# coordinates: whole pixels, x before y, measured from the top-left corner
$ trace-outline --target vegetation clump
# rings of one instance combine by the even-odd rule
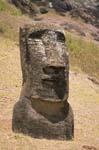
[[[69,49],[70,57],[71,68],[75,68],[77,67],[81,69],[81,70],[85,72],[89,75],[93,76],[99,79],[99,44],[94,42],[90,40],[91,41],[81,38],[83,37],[76,36],[70,33],[65,34],[67,35],[67,44]]]
[[[16,8],[12,5],[2,0],[0,0],[0,12],[2,12],[2,11],[10,13],[12,15],[16,16],[20,16],[21,15],[21,11],[20,10]]]

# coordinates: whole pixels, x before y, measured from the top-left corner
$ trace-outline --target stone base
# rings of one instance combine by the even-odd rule
[[[14,106],[13,117],[12,128],[14,132],[18,132],[26,134],[31,136],[35,138],[43,138],[52,139],[67,140],[71,140],[74,136],[74,124],[73,113],[71,108],[69,104],[66,102],[57,103],[45,102],[39,100],[39,102],[35,100],[30,101],[29,99],[25,98],[23,98],[25,99],[20,101]],[[42,109],[45,108],[46,110]]]

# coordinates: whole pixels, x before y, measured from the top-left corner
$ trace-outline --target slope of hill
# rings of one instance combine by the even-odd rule
[[[83,71],[96,78],[99,78],[99,68],[98,70],[99,62],[99,58],[98,60],[99,54],[99,41],[98,43],[99,37],[99,29],[98,29],[92,25],[84,23],[81,19],[74,19],[67,15],[65,16],[61,16],[54,11],[49,12],[46,14],[38,14],[36,17],[30,18],[27,16],[23,15],[20,11],[21,10],[16,9],[14,5],[10,4],[9,3],[2,0],[0,0],[0,35],[15,41],[15,39],[18,44],[18,39],[19,27],[23,25],[24,24],[31,23],[34,21],[40,20],[43,21],[50,23],[51,22],[59,24],[66,30],[67,41],[70,53],[71,67],[75,69],[75,68],[79,68]]]
[[[0,80],[0,139],[0,150],[14,150],[14,149],[18,150],[22,149],[23,150],[40,150],[38,149],[44,150],[48,149],[55,150],[59,149],[60,150],[99,150],[99,118],[98,120],[99,113],[98,104],[99,106],[99,87],[98,82],[93,83],[92,81],[98,81],[95,79],[99,79],[99,44],[98,40],[94,40],[97,34],[98,30],[97,28],[89,24],[84,23],[81,19],[76,20],[67,15],[65,16],[61,16],[54,11],[50,12],[46,14],[39,14],[38,16],[31,18],[23,14],[11,4],[4,1],[6,0],[0,0]],[[70,75],[70,92],[69,101],[73,107],[75,119],[75,136],[74,140],[70,142],[66,141],[60,141],[41,139],[34,139],[24,135],[20,134],[16,134],[12,132],[12,116],[13,108],[14,104],[18,101],[21,88],[21,81],[22,79],[21,74],[20,61],[19,46],[18,37],[19,31],[19,27],[24,24],[31,23],[36,19],[40,19],[43,21],[57,23],[61,25],[65,28],[66,32],[67,42],[69,48],[70,56],[70,64],[71,68]],[[91,78],[92,75],[94,78]],[[94,79],[91,81],[90,79]]]
[[[90,150],[88,149],[94,150],[98,150],[99,148],[99,118],[98,120],[99,112],[99,108],[98,110],[99,102],[99,86],[95,84],[94,84],[88,79],[88,75],[76,72],[77,71],[70,72],[70,92],[69,99],[68,99],[71,104],[74,111],[75,121],[75,136],[73,141],[60,141],[54,140],[38,139],[34,139],[27,136],[25,136],[21,134],[16,134],[12,132],[12,118],[13,108],[14,104],[18,101],[21,88],[21,73],[19,53],[19,48],[16,44],[16,43],[4,38],[0,38],[0,43],[3,43],[0,47],[0,69],[1,67],[0,76],[0,129],[0,150],[41,150],[58,150],[56,149],[63,150]]]
[[[68,0],[70,1],[66,0],[33,0],[35,1],[29,0],[12,0],[12,1],[16,6],[22,10],[22,12],[27,13],[32,16],[42,13],[41,14],[49,13],[47,12],[52,12],[52,10],[54,10],[60,14],[61,15],[66,15],[67,12],[69,12],[69,15],[75,18],[76,18],[80,17],[82,20],[95,26],[99,28],[99,1],[97,0],[84,0],[86,1],[78,0],[80,1],[76,0]]]

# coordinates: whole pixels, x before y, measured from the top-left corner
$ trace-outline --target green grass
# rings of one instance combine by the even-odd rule
[[[67,44],[69,49],[70,57],[70,62],[71,68],[77,68],[77,67],[81,69],[81,70],[89,75],[93,76],[99,79],[99,44],[97,44],[91,41],[86,40],[81,37],[76,36],[70,33],[66,33],[67,39]]]
[[[0,0],[0,12],[3,11],[10,13],[12,15],[16,16],[20,16],[21,15],[21,11],[16,8],[12,5],[2,0]]]

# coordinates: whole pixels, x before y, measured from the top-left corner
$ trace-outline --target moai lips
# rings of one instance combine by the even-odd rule
[[[19,102],[15,105],[14,109],[13,118],[13,130],[22,132],[27,134],[31,134],[32,136],[37,138],[42,137],[60,139],[72,139],[73,135],[73,115],[72,110],[68,102],[67,103],[68,93],[69,89],[68,88],[69,76],[68,78],[69,70],[68,54],[67,50],[65,37],[64,32],[60,27],[52,24],[48,25],[42,23],[38,23],[33,25],[28,25],[20,29],[20,44],[21,58],[21,62],[23,77],[23,83],[22,90]]]

